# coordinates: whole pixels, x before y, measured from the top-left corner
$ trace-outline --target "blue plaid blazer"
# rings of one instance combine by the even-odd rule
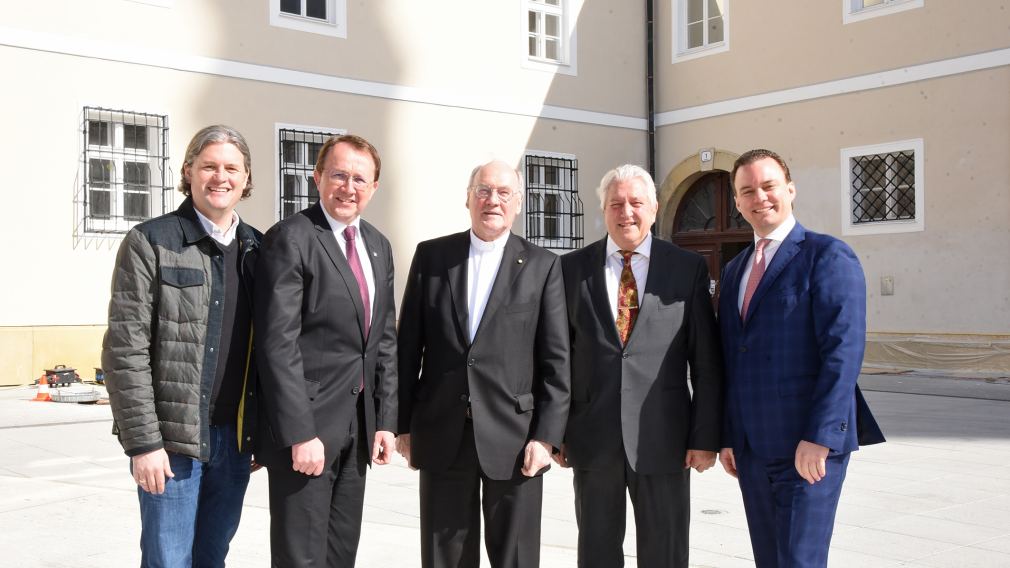
[[[866,444],[885,441],[856,385],[863,358],[865,342],[866,285],[861,265],[851,248],[837,238],[808,231],[797,223],[775,254],[751,300],[746,320],[742,320],[737,304],[742,275],[754,249],[752,244],[724,267],[719,305],[719,321],[723,345],[726,393],[722,445],[740,451],[746,443],[757,455],[767,458],[792,458],[801,439],[828,447],[832,454],[846,453]]]

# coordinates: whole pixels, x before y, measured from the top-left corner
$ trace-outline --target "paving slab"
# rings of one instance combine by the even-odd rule
[[[889,442],[865,448],[853,455],[837,519],[829,567],[1010,567],[1010,382],[955,377],[867,375],[859,380]],[[36,394],[33,388],[0,388],[0,548],[4,553],[0,566],[27,567],[83,567],[129,566],[139,564],[139,517],[135,487],[128,472],[128,462],[111,432],[111,414],[108,406],[29,402]],[[366,568],[419,567],[419,509],[416,474],[399,458],[391,465],[371,469],[366,492],[362,538],[357,566]],[[717,467],[692,479],[691,566],[698,567],[739,568],[754,566],[740,494],[736,482]],[[541,565],[553,568],[576,567],[577,530],[574,515],[571,471],[553,469],[545,479]],[[266,472],[253,474],[243,507],[243,517],[228,560],[229,567],[261,567],[269,564],[269,521]],[[636,566],[634,517],[629,503],[625,547],[627,566]]]

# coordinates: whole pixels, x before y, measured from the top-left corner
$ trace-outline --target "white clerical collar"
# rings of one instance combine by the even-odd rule
[[[360,236],[360,215],[355,217],[350,223],[344,223],[332,217],[324,207],[320,204],[320,208],[323,212],[334,234],[342,235],[346,227],[351,226],[355,227]]]
[[[795,226],[797,222],[791,213],[784,222],[765,237],[759,237],[755,232],[754,239],[755,245],[759,239],[763,238],[778,242],[783,242]]]
[[[510,233],[509,231],[504,232],[503,235],[490,242],[481,240],[471,229],[469,233],[470,235],[470,241],[472,250],[480,254],[503,249],[509,237]]]
[[[227,229],[222,229],[205,216],[194,206],[194,212],[195,212],[201,225],[207,233],[210,236],[215,240],[225,245],[229,245],[234,238],[240,221],[239,215],[236,211],[232,210],[232,221],[230,225]]]
[[[634,252],[639,254],[646,258],[650,258],[651,246],[653,237],[652,237],[651,233],[647,233],[646,237],[634,250]],[[608,257],[622,250],[608,234],[607,240],[606,251]]]

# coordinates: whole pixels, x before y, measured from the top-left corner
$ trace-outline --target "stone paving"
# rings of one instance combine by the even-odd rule
[[[1010,384],[1005,380],[960,379],[918,375],[863,375],[861,385],[890,442],[858,451],[852,458],[835,529],[830,560],[831,568],[918,567],[1010,567]],[[139,562],[139,521],[134,484],[128,472],[128,461],[112,435],[109,406],[28,402],[36,394],[31,388],[0,388],[0,567],[103,567],[136,566]],[[419,567],[417,475],[401,461],[370,471],[358,567]],[[734,480],[717,467],[693,478],[691,566],[729,568],[754,566],[739,492]],[[576,537],[570,472],[556,468],[546,475],[543,520],[542,567],[576,567]],[[248,491],[240,529],[232,544],[229,567],[269,566],[266,472],[255,473]],[[635,566],[634,524],[629,507],[628,536],[625,546],[628,566]]]

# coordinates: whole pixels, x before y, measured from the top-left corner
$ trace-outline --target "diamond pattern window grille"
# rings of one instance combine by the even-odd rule
[[[889,153],[859,156],[850,159],[850,167],[852,184],[851,197],[852,223],[857,224],[899,220],[915,220],[915,153],[909,150]]]

